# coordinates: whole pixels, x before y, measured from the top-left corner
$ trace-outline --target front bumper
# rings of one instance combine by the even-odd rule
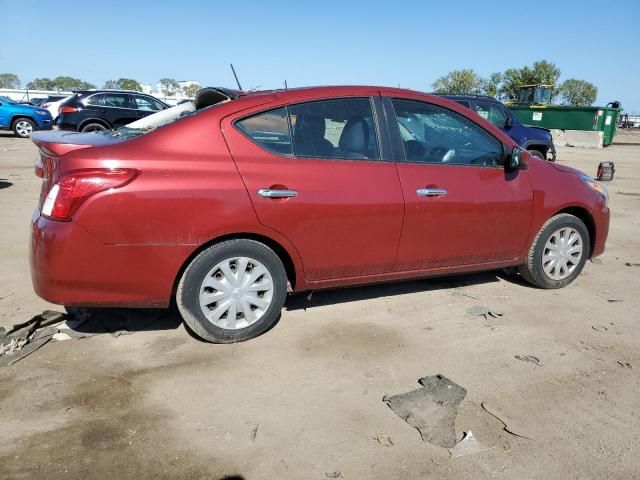
[[[608,237],[610,221],[610,211],[608,207],[604,205],[604,200],[601,207],[593,213],[596,234],[593,243],[593,248],[590,258],[594,258],[603,254],[605,250],[606,241]]]
[[[175,281],[181,267],[195,247],[188,245],[108,245],[100,242],[75,221],[67,222],[52,221],[40,216],[37,210],[32,220],[32,241],[30,251],[30,262],[33,287],[38,295],[51,303],[73,306],[166,307],[170,302]]]

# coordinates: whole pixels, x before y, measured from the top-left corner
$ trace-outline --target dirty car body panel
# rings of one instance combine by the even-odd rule
[[[400,89],[373,87],[317,87],[234,95],[234,99],[200,110],[143,134],[131,137],[97,133],[39,132],[32,136],[42,153],[37,170],[43,178],[41,198],[32,220],[31,270],[35,292],[50,302],[68,305],[168,306],[174,294],[178,280],[191,260],[206,247],[229,238],[252,238],[272,248],[282,259],[294,291],[484,270],[521,264],[537,232],[548,218],[564,210],[584,215],[594,232],[591,256],[602,253],[608,230],[608,209],[601,197],[582,185],[578,174],[561,171],[537,158],[528,158],[528,168],[509,173],[499,164],[516,145],[506,134],[460,105],[441,98]],[[417,102],[463,123],[475,135],[485,135],[498,151],[487,165],[434,164],[411,161],[404,132],[400,131],[398,100]],[[332,139],[334,152],[321,159],[295,155],[303,141],[282,132],[271,131],[274,113],[258,128],[256,138],[282,143],[293,150],[271,151],[242,130],[244,120],[266,112],[286,112],[289,125],[303,119],[301,112],[324,108],[322,102],[359,99],[358,108],[371,108],[367,122],[354,123],[348,115],[337,115],[326,121],[351,133],[347,139]],[[67,218],[55,219],[43,213],[52,189],[68,177],[95,170],[131,174],[128,181],[85,197]],[[418,111],[406,114],[408,128],[414,120],[434,121]],[[295,192],[291,197],[269,198],[264,190]],[[422,196],[415,192],[425,190],[447,190],[444,196]],[[449,155],[464,158],[464,147]],[[367,154],[352,154],[358,147]]]

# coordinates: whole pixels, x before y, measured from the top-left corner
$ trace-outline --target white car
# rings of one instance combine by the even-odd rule
[[[53,120],[54,126],[58,115],[58,110],[61,104],[74,95],[70,95],[59,100],[51,102],[46,101],[42,104],[42,108],[46,108],[51,114]]]

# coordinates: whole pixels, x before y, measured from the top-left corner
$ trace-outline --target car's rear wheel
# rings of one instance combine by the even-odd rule
[[[286,272],[281,260],[270,248],[259,242],[247,239],[232,239],[213,245],[196,256],[186,269],[178,285],[176,296],[177,306],[185,322],[195,334],[205,340],[216,343],[232,343],[247,340],[260,335],[277,323],[287,295],[287,279]]]
[[[536,156],[544,160],[546,160],[546,155],[544,155],[541,151],[534,149],[530,149],[532,150],[528,150],[529,152],[532,156]]]
[[[33,121],[27,118],[18,118],[13,122],[12,129],[15,135],[21,138],[26,138],[30,137],[31,133],[36,129],[35,125]]]
[[[107,130],[107,127],[99,123],[90,123],[82,127],[81,131],[84,132],[98,132]]]
[[[580,273],[590,253],[590,239],[588,230],[582,220],[570,214],[559,214],[548,220],[543,226],[534,240],[527,257],[525,264],[519,267],[520,273],[524,279],[536,286],[547,289],[561,288],[571,283]]]

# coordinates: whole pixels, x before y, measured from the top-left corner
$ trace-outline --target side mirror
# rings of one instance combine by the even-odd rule
[[[519,170],[523,170],[527,168],[528,160],[529,153],[519,147],[514,147],[511,153],[507,157],[504,166],[507,173]]]
[[[506,129],[510,129],[514,125],[514,121],[513,118],[508,116],[505,121],[505,123],[504,125]]]

